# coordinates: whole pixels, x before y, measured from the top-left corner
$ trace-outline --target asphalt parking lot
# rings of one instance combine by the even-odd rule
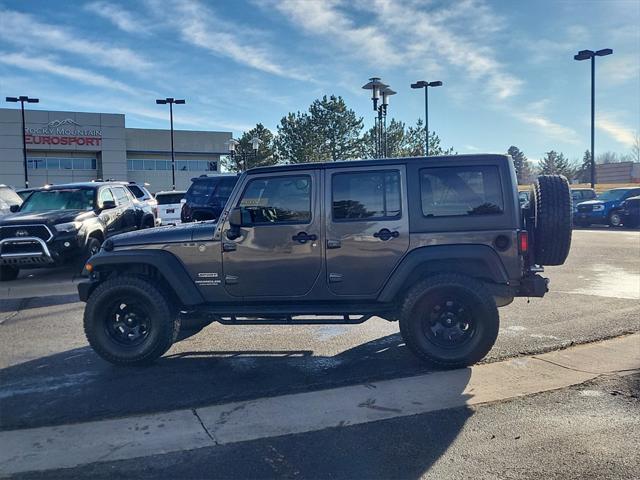
[[[34,272],[32,277],[17,281],[10,295],[0,296],[0,369],[0,429],[7,430],[73,423],[242,401],[420,375],[431,371],[407,352],[398,333],[397,324],[375,319],[358,326],[298,326],[230,327],[211,325],[195,336],[177,344],[156,364],[148,368],[117,368],[103,361],[88,347],[82,331],[82,305],[72,291],[73,281],[65,271],[44,273],[48,296],[37,296],[30,290],[43,272]],[[640,231],[601,229],[575,230],[570,257],[564,267],[547,267],[546,274],[551,280],[551,292],[543,299],[516,299],[513,304],[501,309],[501,329],[497,344],[484,362],[490,362],[550,351],[640,331]],[[179,465],[192,454],[184,453],[185,457],[167,459]],[[92,477],[96,472],[89,469],[83,472]]]

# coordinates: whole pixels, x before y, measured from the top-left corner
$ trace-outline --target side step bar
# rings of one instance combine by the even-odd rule
[[[288,315],[280,317],[248,317],[226,316],[218,316],[214,315],[215,320],[224,325],[313,325],[336,324],[346,324],[351,325],[360,324],[370,319],[373,315],[350,315],[346,314],[341,316],[336,315],[332,318],[324,318],[320,317],[310,318],[310,315],[302,316]]]

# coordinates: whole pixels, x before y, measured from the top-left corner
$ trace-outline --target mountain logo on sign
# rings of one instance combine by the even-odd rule
[[[66,118],[68,119],[60,120],[53,120],[46,125],[50,128],[55,128],[59,127],[63,125],[69,125],[82,126],[70,118]]]

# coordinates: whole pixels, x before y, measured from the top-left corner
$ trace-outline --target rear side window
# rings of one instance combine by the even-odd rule
[[[213,192],[217,184],[216,180],[197,180],[192,183],[186,194],[187,200],[192,201],[198,200],[204,202]]]
[[[122,187],[113,187],[112,190],[114,195],[115,195],[118,205],[123,205],[129,202],[130,201],[128,196],[124,188]]]
[[[492,166],[472,166],[474,167],[454,168],[444,167],[424,169],[420,170],[421,205],[423,216],[430,217],[469,216],[499,214],[503,213],[504,209],[501,186],[498,167]]]
[[[391,219],[400,218],[401,211],[400,173],[396,170],[384,170],[386,171],[338,173],[332,176],[332,220],[337,221],[347,221]]]
[[[156,195],[156,199],[159,205],[177,204],[181,202],[184,197],[184,193],[170,193],[164,194]]]
[[[139,187],[135,185],[127,185],[128,189],[132,192],[135,197],[139,199],[144,197],[145,196],[145,192]]]
[[[237,177],[228,177],[220,180],[214,194],[214,199],[223,204],[225,203],[231,194],[237,182]]]

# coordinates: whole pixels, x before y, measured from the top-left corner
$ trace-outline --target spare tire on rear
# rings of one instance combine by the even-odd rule
[[[532,244],[534,256],[534,262],[539,265],[562,265],[566,259],[570,250],[572,231],[572,199],[569,184],[566,178],[560,175],[541,175],[531,187],[530,198],[531,223],[528,228],[533,240]]]

